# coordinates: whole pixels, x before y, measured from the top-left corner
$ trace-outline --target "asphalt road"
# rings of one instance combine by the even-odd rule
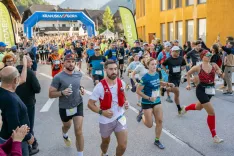
[[[167,147],[163,150],[160,150],[153,144],[155,136],[155,127],[148,129],[141,123],[136,122],[137,109],[140,109],[136,104],[136,95],[128,91],[127,97],[132,107],[126,112],[128,129],[128,145],[124,156],[207,156],[234,156],[234,127],[233,123],[234,119],[234,96],[229,97],[223,96],[219,90],[212,100],[216,114],[216,129],[219,136],[225,140],[225,142],[221,144],[214,144],[206,122],[207,115],[205,111],[194,111],[188,112],[185,116],[181,117],[177,116],[177,109],[175,104],[170,104],[166,102],[164,96],[162,99],[164,114],[163,133],[162,132],[161,142]],[[58,100],[49,100],[48,95],[48,91],[51,81],[50,67],[47,65],[39,65],[38,73],[37,76],[40,82],[42,89],[41,93],[37,95],[35,127],[35,135],[39,143],[40,152],[36,155],[41,156],[73,156],[77,155],[75,144],[75,139],[73,127],[71,129],[68,134],[71,138],[73,143],[72,147],[66,147],[63,141],[61,129],[62,124],[59,116],[58,107]],[[98,115],[90,111],[87,107],[87,103],[89,96],[93,89],[93,84],[89,77],[83,75],[82,84],[88,92],[84,96],[84,123],[83,128],[85,143],[84,156],[100,156],[100,148],[99,148],[101,140],[99,133],[98,120]],[[187,105],[197,101],[194,90],[188,91],[184,89],[185,83],[180,88],[180,92],[181,105]],[[115,156],[116,140],[113,134],[108,152],[110,156]],[[125,76],[125,81],[128,82],[128,80]]]

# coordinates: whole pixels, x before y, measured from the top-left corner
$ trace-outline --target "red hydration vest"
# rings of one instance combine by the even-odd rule
[[[100,81],[102,83],[104,90],[104,96],[103,101],[100,97],[99,101],[100,99],[100,108],[103,110],[107,110],[111,108],[112,100],[112,94],[110,90],[106,80],[104,79]],[[123,107],[124,103],[125,103],[125,99],[124,88],[123,89],[121,79],[117,78],[117,87],[118,103],[119,107]]]

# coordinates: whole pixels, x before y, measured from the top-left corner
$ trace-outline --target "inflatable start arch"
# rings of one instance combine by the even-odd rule
[[[24,23],[24,32],[28,38],[32,38],[33,31],[33,27],[37,22],[42,21],[75,21],[79,20],[86,26],[87,30],[88,36],[91,37],[94,35],[95,35],[95,23],[86,15],[82,12],[36,12],[28,18]]]

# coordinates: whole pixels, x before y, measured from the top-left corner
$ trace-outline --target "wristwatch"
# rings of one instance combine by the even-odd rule
[[[103,110],[100,109],[99,112],[100,115],[102,115]]]

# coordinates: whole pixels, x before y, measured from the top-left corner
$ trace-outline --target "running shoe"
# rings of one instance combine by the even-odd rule
[[[141,102],[140,104],[138,101],[137,106],[141,107]]]
[[[232,96],[233,94],[233,92],[229,92],[227,91],[222,93],[225,95],[227,95]]]
[[[158,140],[155,140],[154,145],[158,146],[158,148],[163,149],[165,148],[163,144],[160,144],[162,143]]]
[[[140,123],[142,119],[143,114],[143,110],[141,109],[139,112],[138,116],[136,118],[138,123],[139,122]]]
[[[185,106],[182,106],[182,108],[180,112],[180,115],[182,115],[186,114],[187,111],[185,110]]]
[[[68,148],[69,147],[71,146],[71,140],[68,136],[67,138],[63,137],[64,138],[64,142]]]
[[[167,102],[172,103],[173,103],[173,101],[169,95],[168,98],[166,100]]]
[[[181,77],[181,82],[182,84],[186,82],[187,82],[187,77],[185,76],[187,75]]]
[[[213,139],[214,143],[218,143],[216,144],[224,142],[224,140],[220,138],[216,135],[216,137],[215,135]]]

